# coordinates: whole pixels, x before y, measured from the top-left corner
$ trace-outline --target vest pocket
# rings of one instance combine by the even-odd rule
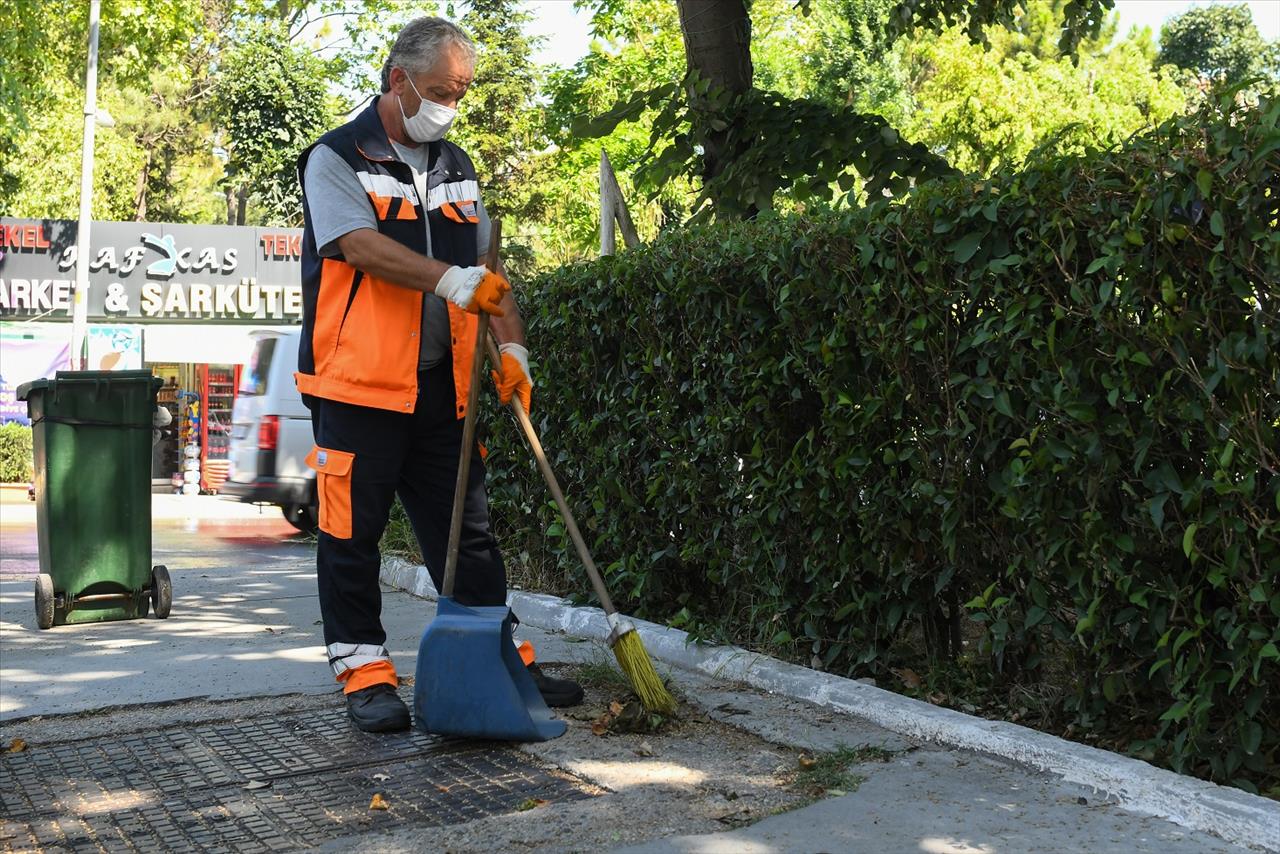
[[[351,472],[355,455],[351,452],[323,448],[316,445],[306,459],[307,465],[317,472],[317,491],[320,506],[319,525],[321,530],[338,539],[351,539],[353,532],[351,493],[352,489]]]

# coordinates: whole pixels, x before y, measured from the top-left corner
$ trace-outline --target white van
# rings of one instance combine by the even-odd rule
[[[279,506],[287,520],[302,532],[314,532],[318,524],[318,505],[314,472],[304,462],[314,443],[310,412],[303,403],[295,383],[300,328],[253,331],[253,352],[244,368],[232,415],[231,462],[229,478],[219,491],[248,503],[265,503]]]

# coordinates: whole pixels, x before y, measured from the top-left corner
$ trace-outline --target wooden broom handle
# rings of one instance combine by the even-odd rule
[[[455,584],[464,508],[471,460],[474,450],[479,391],[485,354],[485,344],[488,339],[490,314],[482,310],[479,314],[469,389],[464,422],[444,573],[442,596],[452,598]],[[492,221],[491,225],[489,249],[485,259],[492,269],[496,269],[501,241],[501,221]]]
[[[613,614],[615,610],[611,599],[554,474],[547,460],[541,444],[529,417],[514,393],[509,403],[532,449],[536,461],[549,490],[557,505],[566,527],[584,565],[596,594],[606,614]],[[497,345],[491,335],[487,341],[488,355],[500,375],[502,361]]]

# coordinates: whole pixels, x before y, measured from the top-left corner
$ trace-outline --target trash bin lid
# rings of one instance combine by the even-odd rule
[[[19,385],[16,391],[16,399],[22,401],[28,400],[31,390],[44,391],[52,384],[53,380],[46,378],[40,378],[23,383]]]
[[[163,385],[163,380],[155,376],[148,370],[137,370],[133,371],[58,371],[54,379],[46,378],[39,378],[19,385],[16,394],[16,399],[26,401],[32,391],[45,391],[59,383],[72,385],[83,382],[91,382],[96,383],[104,381],[112,383],[145,382],[158,389]]]

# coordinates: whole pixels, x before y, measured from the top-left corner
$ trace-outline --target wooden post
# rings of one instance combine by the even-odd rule
[[[616,252],[616,239],[615,224],[620,228],[626,248],[634,248],[639,246],[640,242],[615,174],[608,159],[606,151],[602,149],[601,155],[600,174],[601,255],[611,255]]]
[[[600,208],[600,256],[613,255],[616,251],[615,220],[613,197],[613,192],[616,182],[612,180],[612,173],[608,163],[607,156],[602,148],[601,156],[599,182]]]

